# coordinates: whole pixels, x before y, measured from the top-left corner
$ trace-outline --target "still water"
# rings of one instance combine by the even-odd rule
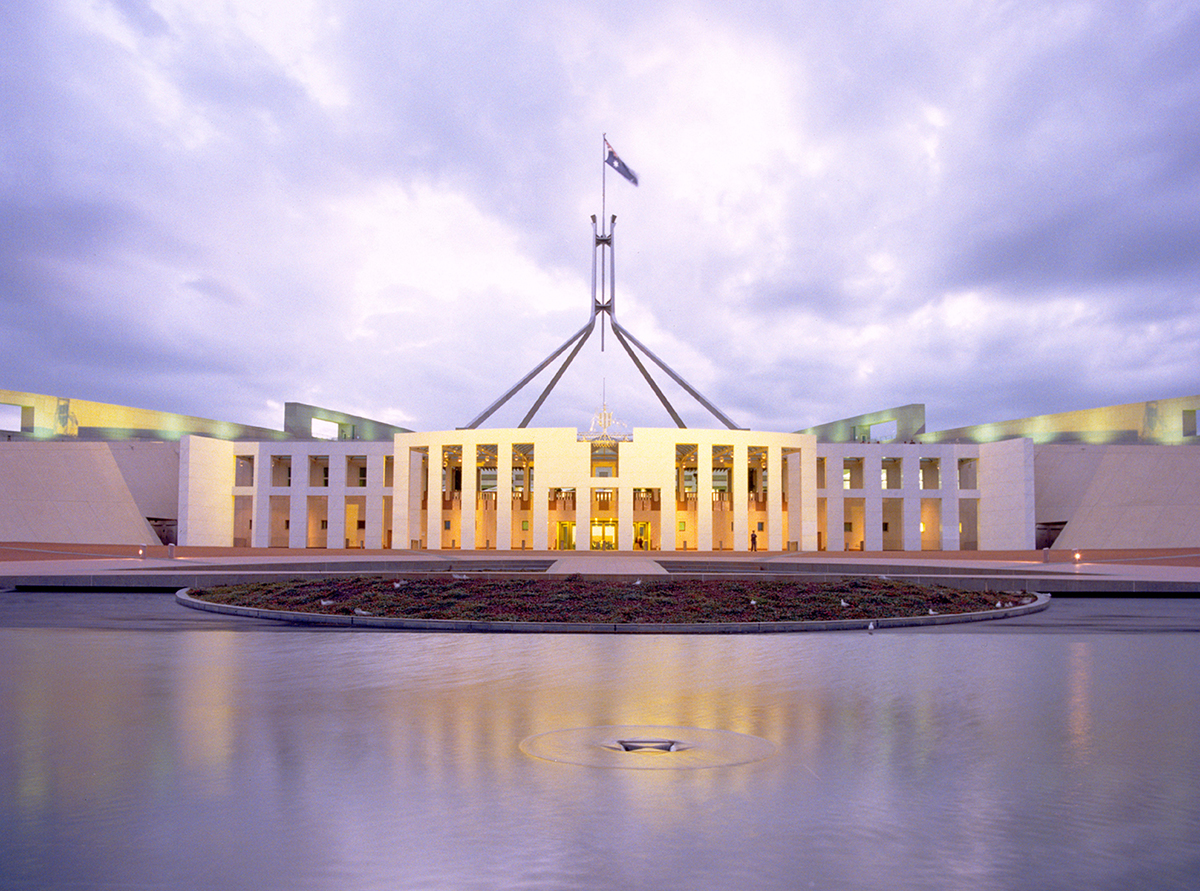
[[[1196,888],[1200,883],[1200,601],[1058,600],[1045,613],[999,623],[930,630],[727,637],[438,634],[296,629],[187,611],[165,595],[0,594],[0,887],[43,889],[768,888],[1061,889]],[[557,762],[523,753],[522,742],[541,733],[620,725],[689,729],[743,735],[769,743],[766,757],[732,766],[646,770]],[[674,758],[662,751],[629,758]]]

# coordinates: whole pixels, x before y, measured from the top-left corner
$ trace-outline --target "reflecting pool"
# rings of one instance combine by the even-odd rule
[[[1004,622],[926,630],[723,637],[445,634],[296,629],[187,611],[165,595],[0,594],[0,885],[6,888],[800,888],[1195,888],[1200,880],[1200,633],[1200,601],[1059,600],[1045,613]],[[553,731],[656,727],[703,749],[712,732],[765,740],[765,757],[733,765],[646,770],[554,761],[522,752],[521,742]],[[659,746],[627,757],[670,759],[682,754]]]

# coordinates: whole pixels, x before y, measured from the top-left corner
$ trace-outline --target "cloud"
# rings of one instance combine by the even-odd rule
[[[460,426],[584,324],[591,295],[591,214],[615,214],[619,317],[642,341],[741,424],[789,430],[897,403],[928,402],[931,427],[1195,392],[1200,198],[1200,13],[1186,8],[1123,4],[789,3],[402,4],[329,0],[232,5],[215,0],[68,1],[5,7],[0,49],[0,200],[7,236],[0,248],[0,323],[11,343],[4,385],[279,426],[278,404],[295,399],[399,419],[420,430]],[[537,417],[539,423],[585,426],[603,397],[627,424],[668,424],[665,411],[609,335],[602,354],[597,331]],[[601,132],[641,176],[637,189],[612,176],[601,198]],[[551,368],[497,416],[516,424],[553,372]],[[663,388],[690,425],[714,422],[672,383]]]

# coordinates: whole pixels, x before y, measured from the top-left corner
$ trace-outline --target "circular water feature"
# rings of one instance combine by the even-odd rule
[[[620,725],[577,728],[545,732],[527,738],[520,743],[520,750],[531,757],[554,762],[606,768],[648,770],[679,769],[697,769],[747,764],[768,758],[778,750],[773,743],[760,737],[729,731],[702,728],[671,726]]]

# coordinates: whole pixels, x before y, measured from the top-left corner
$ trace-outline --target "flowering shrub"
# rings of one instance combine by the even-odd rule
[[[861,619],[984,611],[996,608],[998,594],[919,585],[876,577],[855,577],[827,582],[740,579],[699,581],[670,578],[622,581],[590,580],[575,576],[528,579],[458,578],[430,575],[417,578],[370,576],[325,577],[215,587],[191,592],[194,597],[216,603],[288,611],[352,615],[358,610],[374,616],[485,621],[627,623],[705,623]],[[1033,601],[1031,595],[999,595],[1004,607]]]

